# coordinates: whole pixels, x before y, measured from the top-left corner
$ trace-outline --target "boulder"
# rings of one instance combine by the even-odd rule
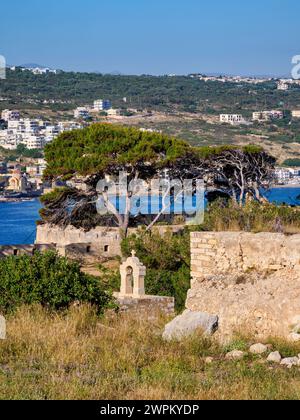
[[[163,339],[167,341],[176,340],[180,340],[185,338],[189,336],[198,331],[202,331],[206,335],[212,335],[218,328],[219,319],[218,316],[212,315],[205,313],[186,310],[183,314],[177,317],[164,327],[165,329],[163,335]]]
[[[6,321],[4,317],[2,316],[0,316],[0,340],[5,340],[6,338]]]
[[[230,351],[232,352],[227,353],[226,358],[228,360],[242,360],[245,356],[245,352],[236,350]]]
[[[280,353],[277,350],[276,352],[272,352],[268,357],[267,361],[271,363],[279,363],[277,364],[281,363],[282,358]]]
[[[297,334],[300,334],[300,324],[298,324],[293,328],[293,332]]]
[[[205,360],[205,364],[209,364],[208,365],[213,363],[214,360],[213,357],[207,357]]]
[[[268,347],[265,345],[258,343],[260,344],[256,344],[250,347],[250,353],[258,355],[261,355],[267,352],[268,351]]]
[[[298,357],[292,357],[290,358],[286,358],[281,361],[281,365],[289,367],[297,366],[299,362],[299,361]]]
[[[291,333],[290,335],[289,333],[288,340],[291,342],[300,342],[300,334],[296,333]]]

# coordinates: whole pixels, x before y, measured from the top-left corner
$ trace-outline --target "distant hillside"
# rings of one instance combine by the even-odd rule
[[[98,98],[110,98],[115,107],[146,109],[171,112],[175,111],[202,112],[216,114],[222,111],[238,112],[242,110],[250,113],[254,109],[276,108],[280,105],[291,108],[300,105],[300,88],[296,88],[288,92],[277,91],[275,83],[271,82],[255,86],[244,84],[239,85],[231,83],[210,82],[206,83],[193,78],[181,76],[175,77],[162,76],[158,77],[144,75],[140,76],[106,75],[91,73],[83,73],[63,72],[59,74],[35,75],[28,71],[23,72],[19,70],[15,71],[8,70],[6,80],[0,82],[0,96],[8,98],[6,102],[0,102],[0,108],[14,106],[22,109],[30,107],[40,109],[50,107],[42,102],[50,100],[64,102],[50,105],[53,110],[68,110],[77,105],[91,103]],[[122,101],[125,96],[128,102]]]

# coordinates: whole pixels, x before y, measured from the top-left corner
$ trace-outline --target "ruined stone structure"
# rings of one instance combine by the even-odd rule
[[[152,316],[156,314],[164,313],[169,315],[173,315],[175,310],[175,301],[173,297],[149,296],[145,294],[145,284],[146,268],[136,256],[134,251],[132,251],[132,256],[125,261],[123,263],[120,268],[121,280],[121,289],[120,293],[116,293],[114,294],[120,306],[121,311],[126,312],[128,311],[140,314],[147,314]]]
[[[189,310],[201,312],[219,316],[219,334],[222,339],[230,338],[235,332],[253,333],[259,337],[280,336],[296,341],[300,340],[300,235],[288,235],[269,233],[222,232],[202,233],[191,233],[191,246],[192,282],[186,305]]]
[[[96,259],[102,257],[112,258],[121,255],[121,250],[120,246],[121,242],[121,236],[118,228],[113,228],[99,227],[87,232],[86,231],[69,226],[63,229],[59,227],[46,225],[41,225],[37,227],[36,244],[55,244],[57,248],[62,255],[69,256],[88,257]]]
[[[86,231],[70,226],[63,228],[62,227],[47,225],[39,225],[37,228],[36,245],[45,244],[54,245],[60,254],[69,258],[88,263],[95,263],[107,258],[113,258],[117,256],[122,256],[121,249],[121,245],[122,239],[119,228],[102,227],[98,227],[90,231]],[[153,228],[162,235],[169,229],[176,233],[182,230],[183,226],[158,226]],[[136,233],[138,229],[129,229],[129,234]]]
[[[35,245],[19,245],[13,246],[15,245],[5,246],[0,246],[0,258],[8,257],[11,256],[28,255],[32,255],[37,251],[43,252],[44,251],[50,250],[54,250],[57,248],[53,245],[49,244],[37,244]]]

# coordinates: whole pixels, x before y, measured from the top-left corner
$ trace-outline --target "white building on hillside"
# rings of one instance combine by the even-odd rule
[[[300,118],[300,110],[293,110],[292,113],[292,117],[295,118]]]
[[[2,111],[1,116],[2,119],[8,122],[9,121],[18,121],[20,118],[20,112],[16,110],[7,110],[7,109]]]
[[[273,110],[269,111],[262,111],[254,112],[252,117],[253,121],[269,121],[278,119],[282,119],[284,118],[284,114],[283,111],[276,110]]]
[[[42,149],[45,145],[45,138],[42,136],[32,135],[28,135],[23,138],[22,143],[23,144],[29,149],[31,150],[34,149]]]
[[[236,124],[240,124],[245,122],[245,120],[242,115],[238,114],[221,114],[220,117],[220,122],[224,123],[228,123],[233,125]]]
[[[110,100],[106,100],[100,99],[95,101],[94,100],[94,105],[93,109],[98,112],[105,111],[106,111],[112,108],[112,105]]]
[[[118,109],[111,109],[107,110],[108,117],[109,116],[116,117],[121,115],[121,111]]]
[[[89,110],[85,107],[79,107],[74,110],[74,118],[79,119],[86,119],[90,118],[90,114]]]
[[[289,85],[284,81],[279,81],[277,84],[277,89],[282,91],[286,91],[289,90]]]
[[[52,141],[59,135],[61,131],[59,127],[56,125],[49,125],[42,129],[40,132],[45,138],[45,143],[48,143]]]

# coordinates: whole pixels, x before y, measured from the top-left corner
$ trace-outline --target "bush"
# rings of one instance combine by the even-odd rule
[[[28,256],[10,257],[0,260],[0,310],[6,312],[11,311],[24,304],[40,304],[45,307],[56,310],[67,308],[71,304],[78,301],[93,304],[97,309],[98,313],[102,313],[107,307],[112,306],[113,301],[110,293],[106,292],[100,282],[95,278],[81,272],[79,264],[70,261],[52,252],[38,253],[32,256]]]
[[[210,204],[208,211],[205,212],[205,217],[204,224],[200,226],[200,230],[209,231],[238,231],[261,232],[298,233],[300,229],[300,211],[298,207],[293,207],[286,205],[277,205],[269,203],[263,204],[253,201],[246,204],[242,208],[238,206],[232,201],[228,201],[220,199]]]

